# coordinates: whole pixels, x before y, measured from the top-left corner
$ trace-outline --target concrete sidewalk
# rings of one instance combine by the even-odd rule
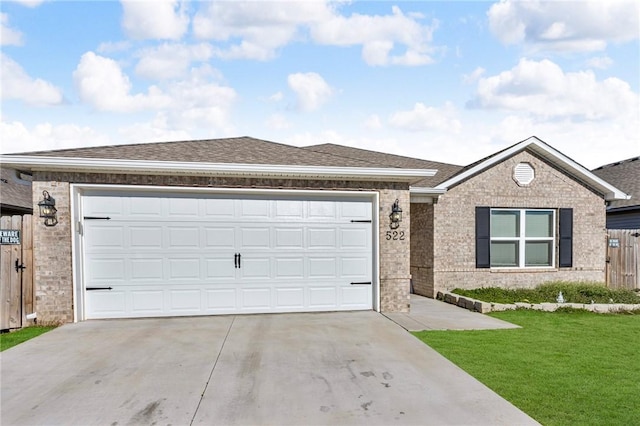
[[[384,313],[382,314],[408,331],[437,330],[476,330],[497,329],[520,328],[519,326],[485,315],[455,306],[447,303],[413,294],[411,296],[411,308],[409,313]]]
[[[357,312],[226,316],[90,321],[66,325],[1,353],[1,408],[0,421],[1,425],[188,425],[192,424],[249,425],[527,425],[538,424],[521,411],[385,317],[373,311]]]

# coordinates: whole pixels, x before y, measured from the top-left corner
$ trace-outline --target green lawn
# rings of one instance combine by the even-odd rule
[[[0,334],[0,351],[3,351],[21,343],[28,340],[38,336],[46,332],[51,330],[56,327],[48,326],[34,326],[30,327],[27,327],[17,331],[9,333]]]
[[[596,314],[580,310],[551,313],[526,310],[491,313],[490,315],[521,326],[522,329],[476,331],[426,331],[415,333],[416,336],[544,425],[623,425],[640,424],[640,315],[626,314],[610,315]]]

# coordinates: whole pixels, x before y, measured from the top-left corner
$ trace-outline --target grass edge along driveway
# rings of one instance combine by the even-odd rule
[[[40,335],[55,328],[55,326],[31,326],[13,332],[0,334],[0,352],[10,348]]]
[[[640,314],[597,314],[579,310],[550,313],[526,310],[491,313],[495,317],[522,326],[522,329],[474,331],[425,331],[413,333],[420,339],[535,419],[545,425],[566,425],[571,424],[590,425],[623,425],[636,424],[640,416]]]

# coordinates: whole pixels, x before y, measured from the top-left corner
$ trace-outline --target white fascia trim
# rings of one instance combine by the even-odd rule
[[[410,187],[410,203],[426,203],[431,204],[440,197],[439,196],[445,193],[447,189],[441,189],[418,187]]]
[[[356,178],[368,180],[405,181],[413,182],[436,175],[437,170],[433,169],[368,168],[352,167],[334,167],[248,164],[228,163],[213,163],[104,159],[57,157],[25,156],[0,156],[0,162],[6,166],[13,167],[27,167],[32,170],[117,173],[160,174],[185,175],[210,175],[234,177],[281,177],[304,178],[318,178],[334,180],[346,178]]]
[[[478,164],[470,169],[443,182],[435,187],[436,190],[445,190],[454,185],[482,171],[527,148],[531,149],[538,154],[589,184],[601,192],[605,200],[625,200],[630,199],[630,196],[598,177],[590,171],[534,136],[529,138],[494,156]]]

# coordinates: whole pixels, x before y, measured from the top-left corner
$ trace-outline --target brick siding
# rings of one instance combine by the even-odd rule
[[[605,260],[605,204],[602,198],[572,178],[531,153],[524,151],[506,160],[450,189],[434,206],[433,231],[434,250],[433,259],[433,283],[435,291],[458,288],[470,288],[496,286],[508,288],[517,287],[533,287],[546,281],[593,281],[604,282]],[[475,269],[475,210],[476,206],[515,208],[573,208],[573,268],[522,269]],[[535,169],[535,179],[528,186],[520,186],[513,179],[513,167],[521,162],[528,162]],[[558,240],[556,231],[556,266]]]
[[[378,191],[380,195],[379,255],[380,261],[379,267],[381,310],[391,312],[409,310],[409,232],[410,222],[408,185],[404,183],[393,183],[361,181],[324,181],[287,179],[227,178],[200,176],[102,174],[35,171],[33,181],[34,211],[38,211],[37,204],[42,198],[42,191],[47,190],[56,201],[59,223],[53,227],[46,227],[38,217],[34,227],[34,244],[36,307],[39,321],[53,323],[73,322],[73,294],[71,236],[70,183],[86,183],[138,185],[188,187],[328,190]],[[385,234],[389,227],[388,216],[395,198],[399,200],[404,211],[402,225],[396,230],[405,232],[405,240],[387,240]]]

